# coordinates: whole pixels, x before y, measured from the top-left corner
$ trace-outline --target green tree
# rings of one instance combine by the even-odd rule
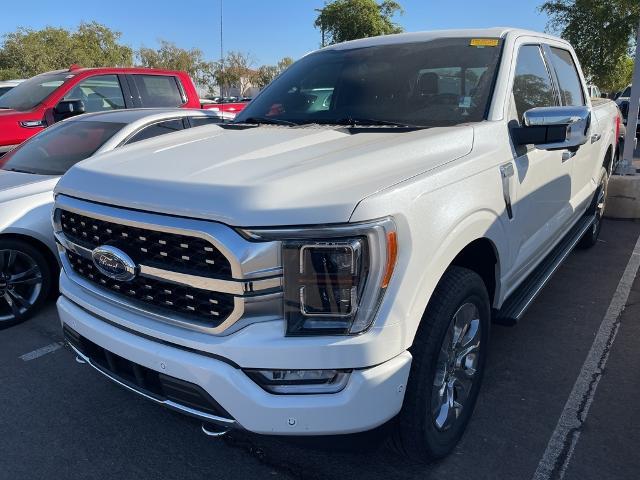
[[[251,68],[254,64],[254,59],[250,54],[238,51],[229,51],[223,61],[216,62],[213,67],[213,76],[217,85],[221,86],[221,94],[225,95],[229,88],[238,88],[243,96],[245,95],[248,89],[256,78],[256,71]]]
[[[265,87],[293,63],[293,59],[289,57],[284,57],[275,65],[263,65],[258,68],[255,74],[255,82],[257,87],[261,88]]]
[[[335,0],[319,10],[319,14],[315,21],[315,26],[321,30],[323,35],[323,45],[338,43],[350,40],[403,32],[402,27],[392,21],[396,13],[402,14],[403,10],[399,3],[393,0],[384,0],[379,4],[374,0]]]
[[[75,31],[69,31],[62,28],[48,27],[39,30],[20,28],[14,32],[4,35],[0,51],[0,78],[29,77],[47,71],[66,68],[75,63],[87,67],[112,66],[130,66],[133,62],[133,52],[131,48],[119,43],[121,34],[95,22],[81,23]]]
[[[635,34],[640,18],[640,2],[636,0],[548,0],[539,9],[550,16],[549,29],[559,34],[571,43],[576,51],[586,75],[604,91],[613,91],[619,89],[631,81],[631,69],[628,68],[631,57]]]
[[[137,55],[141,66],[152,68],[158,68],[174,70],[180,70],[188,72],[197,85],[205,87],[211,87],[213,82],[213,64],[209,62],[205,61],[203,53],[200,49],[194,48],[188,50],[177,47],[174,43],[163,40],[160,40],[160,45],[158,49],[142,47],[138,50]]]

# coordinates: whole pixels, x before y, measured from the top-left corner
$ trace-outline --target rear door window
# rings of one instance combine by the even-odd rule
[[[182,119],[174,119],[156,123],[145,127],[130,138],[126,143],[129,144],[163,135],[169,133],[182,130],[184,129],[184,124]]]
[[[178,107],[185,103],[181,92],[178,86],[177,80],[175,76],[155,75],[132,75],[133,82],[138,91],[143,107]]]
[[[520,48],[517,61],[513,89],[513,93],[519,121],[521,120],[524,113],[531,108],[540,107],[557,106],[557,101],[554,88],[540,49],[539,45],[525,45]]]
[[[70,91],[64,97],[65,100],[82,100],[85,106],[85,112],[96,112],[123,109],[125,108],[125,102],[122,90],[117,75],[98,75],[87,78],[81,81]]]
[[[570,52],[559,48],[551,47],[551,62],[556,72],[558,79],[563,105],[570,106],[581,106],[585,105],[584,93],[577,69]]]

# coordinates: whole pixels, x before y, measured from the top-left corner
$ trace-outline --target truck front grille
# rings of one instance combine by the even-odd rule
[[[60,220],[62,232],[70,241],[92,250],[101,245],[112,245],[126,252],[136,263],[193,275],[223,277],[231,277],[231,266],[228,260],[213,244],[202,238],[135,227],[96,219],[65,210],[60,210]]]
[[[183,315],[205,323],[207,327],[216,327],[229,317],[234,309],[234,299],[232,295],[189,287],[138,276],[129,282],[120,282],[107,277],[97,270],[92,261],[67,250],[68,260],[75,273],[89,281],[112,292],[146,304],[153,305],[154,309],[158,308]]]

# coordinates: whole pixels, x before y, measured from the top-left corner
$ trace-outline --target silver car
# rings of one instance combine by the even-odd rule
[[[0,329],[21,322],[38,310],[55,287],[59,268],[57,252],[50,219],[54,188],[60,177],[73,165],[90,157],[164,134],[232,119],[234,114],[225,114],[215,111],[176,109],[130,109],[81,115],[55,124],[0,158]]]

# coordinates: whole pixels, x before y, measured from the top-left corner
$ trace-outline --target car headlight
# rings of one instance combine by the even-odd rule
[[[252,239],[282,240],[282,259],[284,275],[284,313],[287,323],[286,335],[333,335],[356,334],[364,331],[372,324],[394,269],[397,255],[397,239],[395,225],[391,217],[371,222],[336,226],[296,229],[242,231]]]

